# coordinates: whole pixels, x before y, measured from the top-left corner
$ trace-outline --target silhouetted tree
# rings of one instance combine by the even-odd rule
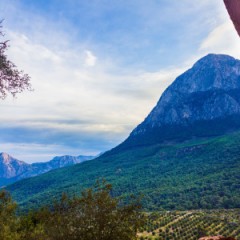
[[[7,58],[6,51],[8,47],[8,42],[10,41],[0,41],[0,97],[1,99],[5,99],[8,93],[9,93],[14,96],[18,93],[19,93],[25,90],[30,90],[31,88],[29,75],[23,73],[23,71],[19,71],[16,67],[17,66],[13,63]],[[2,30],[2,22],[4,21],[0,21],[0,37],[4,37],[4,34]]]

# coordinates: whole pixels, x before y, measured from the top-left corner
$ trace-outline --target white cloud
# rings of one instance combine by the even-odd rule
[[[86,56],[85,57],[85,65],[91,67],[95,66],[97,59],[97,58],[91,51],[87,50],[85,52]]]
[[[10,128],[25,128],[37,130],[50,131],[79,135],[79,139],[84,142],[87,135],[94,140],[101,136],[101,142],[108,142],[108,148],[114,146],[124,140],[135,126],[141,122],[155,105],[160,95],[165,89],[184,69],[171,67],[167,69],[156,72],[139,71],[139,72],[126,71],[123,73],[114,64],[114,60],[108,65],[109,59],[104,59],[96,65],[96,58],[92,52],[83,50],[86,46],[80,47],[74,46],[63,48],[44,44],[32,39],[28,36],[8,30],[8,35],[11,41],[11,46],[9,49],[8,54],[13,62],[31,76],[34,92],[20,94],[17,99],[8,98],[3,102],[1,107],[4,114],[1,115],[0,120],[1,127]],[[75,150],[70,147],[63,146],[58,144],[59,139],[55,139],[53,143],[61,147],[52,147],[52,144],[45,150],[52,152],[56,155],[67,154],[63,149],[68,150],[70,154],[78,152],[82,154],[91,153],[96,153],[99,148],[92,146],[92,151],[89,146],[84,148],[80,146]],[[34,152],[40,156],[42,160],[49,160],[49,155],[35,149],[36,147],[29,143],[30,157],[25,150],[26,160],[30,159]],[[24,149],[14,150],[23,160],[24,156],[19,153]],[[35,135],[36,142],[40,141],[40,135]],[[86,62],[88,66],[96,66],[93,68],[86,67]],[[29,142],[23,142],[25,147]],[[87,53],[88,60],[85,58]],[[53,151],[49,150],[51,147]]]
[[[228,54],[237,58],[240,58],[240,40],[232,23],[229,18],[228,21],[221,24],[211,31],[209,35],[206,38],[201,44],[200,47],[200,51],[206,53],[219,53]]]

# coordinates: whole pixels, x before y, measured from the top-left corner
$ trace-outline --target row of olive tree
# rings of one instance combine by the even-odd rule
[[[144,225],[145,219],[144,215],[140,211],[140,207],[139,200],[135,199],[128,204],[121,204],[120,200],[111,196],[111,185],[102,182],[91,188],[83,191],[81,196],[70,198],[64,193],[61,200],[51,206],[42,208],[42,209],[28,213],[27,215],[21,216],[16,215],[16,210],[17,206],[12,200],[8,192],[2,191],[0,194],[0,239],[5,240],[19,240],[23,239],[34,240],[95,240],[128,240],[137,239],[137,231]]]

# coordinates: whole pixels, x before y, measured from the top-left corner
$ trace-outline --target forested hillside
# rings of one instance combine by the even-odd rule
[[[113,195],[126,197],[132,194],[139,195],[143,195],[143,205],[146,210],[156,210],[165,209],[172,210],[197,209],[201,208],[205,209],[234,208],[240,207],[240,179],[239,175],[240,167],[240,132],[233,133],[213,138],[197,140],[191,140],[176,144],[170,143],[160,144],[147,147],[136,148],[123,151],[116,154],[106,153],[97,159],[74,166],[53,171],[34,178],[23,180],[6,188],[12,193],[13,197],[23,208],[38,207],[44,204],[52,198],[59,196],[64,192],[72,194],[79,194],[83,188],[93,185],[96,179],[104,178],[113,185]]]

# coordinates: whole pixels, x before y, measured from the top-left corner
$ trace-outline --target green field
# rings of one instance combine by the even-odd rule
[[[184,211],[162,212],[158,212],[152,213],[148,215],[148,220],[145,226],[138,235],[139,235],[139,239],[164,240],[197,240],[203,236],[213,236],[220,235],[228,237],[233,237],[238,240],[240,239],[240,209],[234,210],[217,210],[205,211],[201,210],[195,211]]]

